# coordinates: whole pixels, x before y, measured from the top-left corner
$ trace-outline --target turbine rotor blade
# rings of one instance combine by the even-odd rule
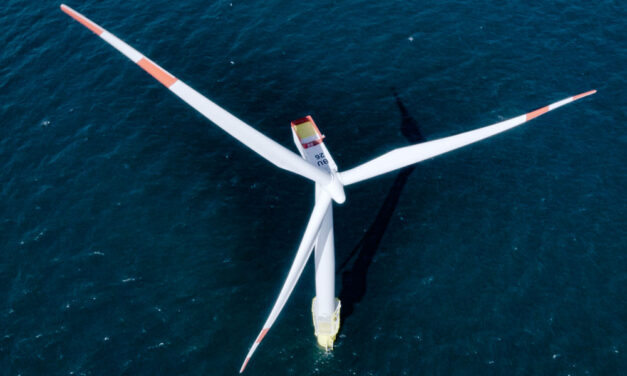
[[[86,17],[66,5],[62,4],[60,9],[97,35],[143,69],[181,99],[219,127],[264,158],[278,167],[300,175],[325,186],[331,181],[330,175],[324,171],[315,167],[304,160],[299,156],[253,128],[222,108],[195,90],[143,55],[132,47]]]
[[[253,354],[275,321],[285,305],[303,271],[310,256],[321,225],[331,201],[329,194],[325,191],[321,191],[320,195],[317,199],[296,255],[280,293],[262,329],[249,351],[245,359],[239,372],[243,372]]]
[[[393,150],[363,164],[343,172],[339,173],[341,182],[345,185],[349,185],[378,176],[445,153],[493,136],[515,127],[557,108],[584,97],[594,94],[597,90],[593,90],[567,98],[523,115],[485,127],[443,138]]]

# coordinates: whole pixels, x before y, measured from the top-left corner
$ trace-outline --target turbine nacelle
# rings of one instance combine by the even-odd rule
[[[339,175],[337,166],[326,146],[323,141],[325,137],[320,131],[312,117],[309,115],[291,122],[292,133],[294,142],[303,159],[304,159],[312,165],[329,174],[329,181],[325,182],[321,182],[317,181],[321,188],[327,192],[336,203],[341,204],[345,202],[346,198],[342,182]]]

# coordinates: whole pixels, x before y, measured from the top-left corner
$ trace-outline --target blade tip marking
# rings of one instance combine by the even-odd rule
[[[268,333],[269,329],[270,328],[264,328],[260,333],[256,341],[254,341],[258,344],[261,343],[261,342],[267,333]]]
[[[245,369],[250,359],[250,357],[247,357],[244,362],[239,372],[241,375]]]
[[[591,90],[584,93],[579,94],[573,97],[573,101],[580,99],[587,96],[595,94],[598,91],[595,89],[593,90]]]
[[[144,57],[142,57],[137,63],[138,65],[157,80],[162,84],[168,88],[172,86],[178,79],[151,61]]]
[[[61,4],[60,9],[65,13],[90,30],[96,34],[100,35],[105,31],[101,27],[86,18],[81,14],[75,11],[75,10],[64,4]]]
[[[532,120],[533,119],[544,114],[549,111],[549,106],[544,106],[546,107],[543,107],[534,111],[530,112],[526,114],[526,121]]]

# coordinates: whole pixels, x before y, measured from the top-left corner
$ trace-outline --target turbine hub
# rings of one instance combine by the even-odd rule
[[[331,180],[324,188],[330,195],[334,201],[340,204],[344,203],[346,200],[346,196],[344,191],[343,186],[336,171],[333,171],[331,175]]]

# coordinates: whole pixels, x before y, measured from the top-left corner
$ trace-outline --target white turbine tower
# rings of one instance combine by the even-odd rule
[[[434,157],[493,136],[520,125],[543,114],[596,92],[592,90],[557,102],[511,119],[470,131],[436,140],[396,149],[351,169],[340,172],[323,142],[323,136],[310,116],[291,122],[294,140],[301,156],[295,154],[248,125],[190,87],[130,46],[81,14],[66,5],[60,5],[63,11],[96,34],[147,72],[185,102],[226,132],[276,166],[307,178],[315,183],[315,204],[293,262],[277,299],[262,329],[250,349],[240,370],[242,373],[252,355],[279,315],[299,279],[312,252],[315,247],[315,268],[316,294],[312,306],[312,312],[316,336],[320,345],[326,348],[332,348],[339,326],[340,301],[335,298],[335,265],[332,208],[332,200],[340,204],[345,201],[344,186],[360,182]]]

